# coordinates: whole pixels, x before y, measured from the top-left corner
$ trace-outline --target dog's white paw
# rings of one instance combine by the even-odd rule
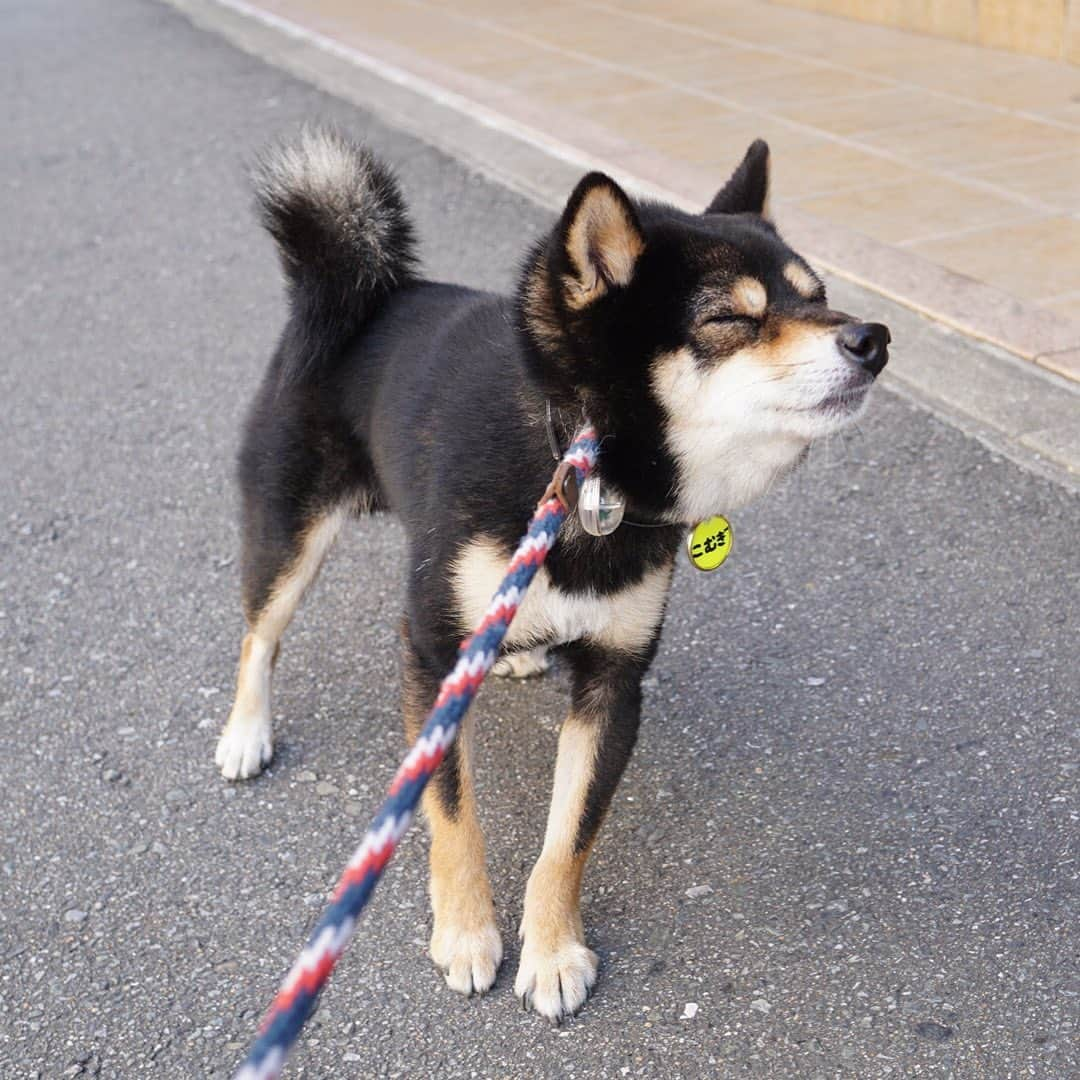
[[[500,658],[492,668],[492,673],[499,677],[519,679],[526,679],[544,674],[549,668],[550,664],[546,646],[540,646],[533,649],[514,652]]]
[[[493,984],[504,953],[501,938],[495,925],[492,923],[475,930],[465,930],[453,925],[437,927],[431,938],[430,953],[436,965],[444,972],[448,986],[457,992],[467,995],[485,993]]]
[[[247,779],[258,775],[271,760],[273,752],[272,732],[270,723],[266,720],[247,717],[240,718],[234,714],[230,718],[221,735],[216,748],[215,761],[225,779],[233,780]]]
[[[514,987],[515,992],[524,1006],[555,1022],[574,1014],[583,1006],[597,978],[598,960],[596,954],[574,938],[568,937],[553,949],[533,948],[526,935]]]

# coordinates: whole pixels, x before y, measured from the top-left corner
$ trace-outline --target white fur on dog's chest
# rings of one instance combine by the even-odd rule
[[[604,595],[593,592],[567,593],[553,586],[545,567],[538,571],[504,641],[509,647],[542,644],[561,644],[583,639],[628,651],[640,651],[648,645],[662,616],[673,567],[669,565],[648,571],[639,582],[618,592]],[[453,589],[464,624],[471,629],[480,621],[504,575],[509,556],[496,542],[481,536],[466,545],[455,561],[453,573]]]

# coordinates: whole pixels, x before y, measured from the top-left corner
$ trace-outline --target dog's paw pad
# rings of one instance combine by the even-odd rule
[[[271,730],[267,724],[237,723],[229,721],[219,739],[214,760],[225,778],[231,780],[247,779],[258,775],[271,760],[273,751]]]
[[[549,669],[550,663],[545,646],[532,649],[511,653],[500,658],[492,668],[492,673],[496,676],[504,678],[525,679],[542,675]]]
[[[430,953],[435,963],[444,973],[448,986],[457,992],[467,995],[484,993],[493,985],[503,954],[501,938],[496,927],[492,924],[476,930],[464,930],[451,926],[440,928],[433,933],[430,946]]]
[[[524,1006],[555,1022],[575,1014],[584,1004],[597,978],[598,959],[595,953],[574,939],[566,941],[554,950],[542,951],[531,948],[526,938],[514,987],[516,993]]]

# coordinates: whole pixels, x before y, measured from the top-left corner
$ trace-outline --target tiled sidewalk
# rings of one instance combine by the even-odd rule
[[[774,149],[774,204],[780,225],[842,270],[1072,377],[1080,379],[1080,68],[749,0],[585,0],[548,4],[524,0],[387,0],[378,4],[342,0],[258,0],[259,7],[361,51],[410,69],[509,116],[527,109],[527,122],[571,143],[597,129],[610,134],[605,158],[640,176],[659,161],[697,186],[720,179],[753,137],[763,136]]]

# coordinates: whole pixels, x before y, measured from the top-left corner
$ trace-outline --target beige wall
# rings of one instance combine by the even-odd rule
[[[1080,0],[773,0],[790,6],[834,14],[1034,55],[1080,63]]]

